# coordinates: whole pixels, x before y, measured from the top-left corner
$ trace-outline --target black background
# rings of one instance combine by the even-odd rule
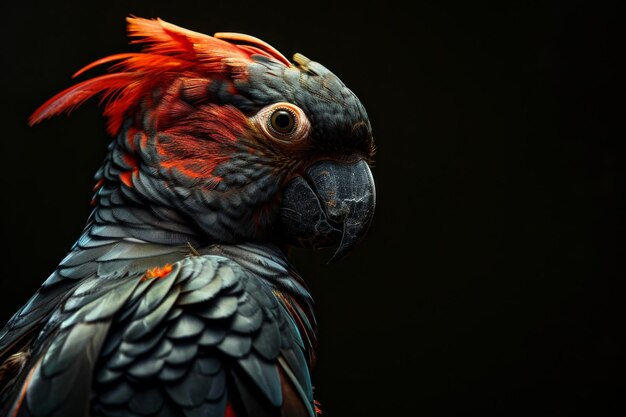
[[[173,2],[2,2],[2,81],[1,227],[4,246],[1,279],[2,320],[8,319],[38,287],[79,235],[88,214],[92,176],[102,160],[107,140],[97,105],[92,102],[74,113],[28,129],[25,119],[42,102],[71,83],[70,74],[97,58],[128,50],[124,17],[131,13],[143,17],[158,17],[200,32],[235,31],[257,35],[288,55],[299,51],[331,68],[362,99],[370,115],[379,149],[374,174],[378,189],[377,215],[366,241],[348,258],[334,266],[324,264],[331,252],[296,251],[294,261],[313,290],[319,322],[319,361],[313,377],[325,416],[419,415],[424,416],[514,416],[625,415],[624,338],[624,181],[624,95],[617,90],[617,58],[625,52],[617,32],[624,19],[622,6],[576,2],[412,2],[413,11],[392,2],[348,4],[341,3],[259,1],[255,3],[180,0]]]

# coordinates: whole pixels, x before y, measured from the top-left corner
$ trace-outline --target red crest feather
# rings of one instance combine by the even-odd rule
[[[217,33],[213,37],[179,27],[159,19],[146,19],[135,17],[128,17],[128,35],[134,39],[130,43],[143,45],[140,53],[124,53],[109,56],[91,63],[74,74],[74,78],[99,65],[119,61],[109,68],[111,73],[81,82],[59,93],[47,101],[32,114],[29,120],[31,126],[43,120],[65,112],[69,113],[91,97],[101,94],[101,101],[105,103],[104,114],[108,119],[107,130],[109,134],[116,135],[128,111],[138,104],[142,98],[169,77],[175,74],[201,78],[222,75],[227,72],[226,59],[250,61],[252,55],[260,55],[277,60],[287,66],[292,65],[282,54],[266,43],[251,36],[234,33]]]

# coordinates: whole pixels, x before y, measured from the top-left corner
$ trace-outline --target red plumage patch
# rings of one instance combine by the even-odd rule
[[[160,136],[157,145],[157,151],[161,158],[161,167],[175,169],[192,179],[210,179],[218,183],[222,178],[213,175],[213,171],[217,165],[226,161],[231,153],[229,149],[237,140],[237,136],[242,134],[247,127],[247,118],[236,108],[228,106],[204,105],[183,117],[179,117],[171,126],[158,126],[164,135]],[[202,141],[197,138],[210,137],[211,141]],[[159,121],[165,118],[160,116]]]
[[[231,403],[227,403],[226,410],[224,416],[225,417],[236,417],[236,413],[235,413]]]
[[[315,410],[316,415],[322,415],[323,413],[321,408],[321,404],[316,400],[314,400],[314,404]]]
[[[138,53],[122,53],[100,59],[78,71],[75,76],[80,75],[86,71],[100,65],[118,61],[108,69],[113,73],[96,77],[73,86],[54,96],[35,111],[28,121],[31,125],[64,112],[70,112],[91,97],[100,95],[105,104],[104,115],[108,118],[107,130],[112,136],[117,133],[125,117],[152,91],[159,87],[164,87],[175,78],[182,76],[187,78],[206,79],[217,77],[227,77],[231,67],[235,69],[236,76],[241,76],[241,65],[251,61],[251,56],[256,54],[277,60],[287,66],[291,65],[285,57],[267,43],[247,35],[231,33],[217,33],[213,37],[182,28],[158,19],[148,19],[128,17],[128,35],[134,39],[130,43],[142,45],[142,51]]]
[[[167,264],[162,267],[157,267],[150,269],[148,269],[141,279],[142,282],[152,279],[162,279],[166,277],[170,274],[174,267],[170,264]]]

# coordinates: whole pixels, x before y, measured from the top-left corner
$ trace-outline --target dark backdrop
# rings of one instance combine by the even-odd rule
[[[297,251],[294,260],[315,294],[319,324],[319,364],[313,375],[325,416],[419,415],[424,416],[514,416],[625,415],[624,392],[624,306],[621,282],[624,278],[624,132],[618,135],[616,119],[624,126],[623,93],[616,92],[616,58],[625,51],[617,39],[623,7],[573,1],[558,5],[549,2],[497,3],[415,1],[414,12],[392,3],[348,5],[341,3],[259,1],[255,3],[180,0],[173,2],[2,2],[2,97],[1,228],[4,247],[1,280],[2,321],[7,319],[34,292],[76,239],[88,214],[92,176],[103,157],[107,140],[97,106],[93,101],[68,118],[56,118],[32,129],[26,126],[27,116],[43,101],[70,84],[73,71],[102,56],[128,50],[124,17],[131,13],[144,17],[159,17],[200,32],[239,31],[261,37],[288,55],[298,51],[330,67],[359,95],[369,111],[379,150],[374,171],[379,195],[377,214],[367,240],[347,259],[333,266],[324,265],[330,253]]]

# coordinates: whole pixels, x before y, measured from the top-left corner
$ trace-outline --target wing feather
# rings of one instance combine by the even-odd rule
[[[124,273],[101,268],[111,274],[85,277],[54,307],[34,344],[33,354],[13,391],[12,401],[16,416],[51,417],[74,415],[178,415],[223,417],[228,409],[237,415],[282,416],[315,416],[305,344],[297,324],[276,288],[259,276],[230,259],[214,254],[185,257],[173,247],[170,253],[157,245],[137,247],[125,243],[85,248],[94,252],[93,256],[81,254],[86,263],[106,264],[134,254],[146,256],[153,261],[177,253],[181,258],[173,264],[170,273],[149,279],[140,271],[142,263],[129,259]],[[83,265],[70,259],[71,268]]]

